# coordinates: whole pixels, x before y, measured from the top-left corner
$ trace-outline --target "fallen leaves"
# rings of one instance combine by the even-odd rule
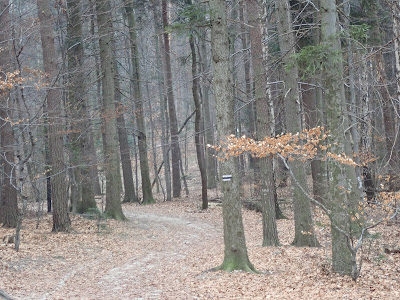
[[[363,253],[365,259],[360,279],[356,284],[349,278],[331,273],[329,260],[330,250],[329,227],[316,225],[316,231],[322,248],[301,248],[289,246],[293,239],[294,223],[290,205],[286,205],[284,213],[290,219],[277,221],[281,247],[261,247],[262,225],[260,213],[244,210],[243,215],[250,260],[262,274],[211,272],[206,271],[220,264],[223,258],[223,237],[221,207],[215,206],[203,214],[199,208],[200,197],[179,201],[159,203],[151,206],[125,205],[124,210],[130,221],[124,222],[107,221],[107,230],[98,232],[95,220],[90,220],[74,217],[73,222],[75,232],[70,234],[51,234],[50,215],[40,222],[39,229],[35,229],[36,220],[30,218],[23,223],[21,251],[17,254],[9,244],[0,244],[0,286],[15,299],[383,299],[396,299],[400,297],[398,286],[400,279],[400,255],[384,253],[383,243],[398,247],[398,225],[387,227],[382,225],[375,229],[382,233],[382,238],[365,243]],[[325,216],[316,212],[316,224],[326,224]],[[12,234],[12,230],[0,228],[0,237]]]

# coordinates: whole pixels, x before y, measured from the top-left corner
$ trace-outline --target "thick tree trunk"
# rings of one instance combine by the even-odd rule
[[[166,29],[169,26],[168,19],[167,0],[162,0],[162,16],[164,32],[163,34],[164,40],[163,47],[164,45],[164,64],[167,94],[169,117],[169,122],[171,137],[172,171],[173,198],[179,198],[181,194],[180,164],[181,156],[179,142],[177,118],[174,99],[173,88],[171,65],[170,48],[170,44],[169,35]]]
[[[67,2],[69,21],[67,27],[67,43],[66,41],[68,60],[68,71],[69,75],[68,94],[72,122],[71,131],[72,129],[71,140],[72,164],[74,169],[75,181],[79,186],[76,190],[81,191],[81,201],[78,207],[78,212],[82,213],[87,211],[92,208],[96,208],[96,204],[94,196],[94,187],[90,174],[90,170],[92,162],[89,144],[90,140],[91,129],[85,87],[85,75],[83,69],[83,63],[84,51],[82,41],[82,24],[79,0],[68,0]]]
[[[295,54],[294,45],[295,43],[292,31],[290,6],[288,0],[283,0],[276,2],[278,13],[278,25],[279,41],[283,65],[285,86],[283,92],[284,96],[284,105],[286,120],[286,127],[289,133],[295,134],[302,131],[301,124],[301,115],[298,82],[298,70],[295,65],[290,71],[284,66],[289,64],[291,57]],[[293,200],[295,220],[295,236],[292,244],[296,246],[307,246],[314,247],[319,245],[314,232],[310,203],[307,196],[303,191],[307,191],[306,174],[304,167],[304,163],[299,161],[290,161],[289,165],[296,179],[302,188],[297,185],[292,183],[293,187]]]
[[[6,87],[0,94],[0,129],[1,141],[0,139],[1,152],[2,176],[0,196],[0,224],[6,227],[16,227],[18,219],[18,214],[17,195],[15,174],[14,139],[13,129],[11,125],[12,115],[12,102],[10,99],[10,95]],[[0,43],[3,45],[1,53],[0,51],[1,80],[7,81],[7,78],[4,78],[5,72],[11,71],[11,56],[7,47],[9,39],[9,32],[11,24],[9,22],[9,1],[2,0],[0,3],[1,12],[0,17],[0,25],[2,29],[0,32]]]
[[[61,121],[62,116],[61,97],[61,91],[58,87],[58,81],[57,58],[54,40],[52,22],[52,17],[50,9],[49,2],[45,0],[37,0],[38,14],[40,22],[40,32],[43,55],[43,63],[44,69],[47,75],[48,85],[47,98],[48,120],[48,139],[51,168],[51,189],[53,213],[53,231],[69,231],[70,227],[70,220],[68,214],[68,208],[67,187],[65,170],[64,155],[63,127]]]
[[[101,67],[103,106],[102,119],[104,131],[104,147],[106,183],[106,203],[105,212],[111,217],[123,221],[125,217],[122,211],[121,200],[121,185],[120,162],[118,147],[116,119],[115,102],[115,89],[114,82],[115,72],[113,64],[112,34],[113,30],[112,27],[111,8],[109,0],[100,0],[96,2],[96,9],[99,37],[99,43]]]
[[[213,83],[217,114],[217,124],[220,134],[221,140],[225,140],[230,135],[235,133],[233,109],[234,109],[234,101],[232,93],[232,75],[229,67],[230,63],[229,58],[229,46],[225,0],[210,0],[209,4],[212,12],[211,17],[211,38],[214,76]],[[248,257],[243,226],[239,190],[238,163],[237,158],[232,158],[225,161],[221,161],[219,173],[223,176],[227,176],[227,181],[222,181],[221,184],[223,195],[223,217],[224,239],[225,250],[224,255],[224,260],[221,266],[215,269],[220,269],[229,271],[236,270],[241,270],[254,272],[255,270]]]
[[[125,10],[127,15],[131,49],[131,58],[133,77],[132,79],[133,83],[134,92],[135,114],[136,118],[139,154],[141,175],[142,182],[143,204],[150,204],[155,202],[153,197],[152,190],[147,153],[147,139],[143,106],[143,102],[140,81],[140,71],[138,47],[134,12],[131,0],[124,0]]]
[[[261,10],[257,3],[257,0],[247,0],[247,10],[250,28],[251,54],[253,68],[255,104],[257,109],[256,126],[257,139],[261,140],[272,135],[269,123],[269,110],[268,103],[270,100],[267,91],[266,69],[263,61],[263,57],[261,27],[259,12]],[[274,190],[273,189],[274,184],[273,171],[273,159],[268,157],[259,159],[260,176],[259,177],[262,204],[263,228],[263,246],[279,245],[275,214]]]
[[[332,51],[326,62],[327,67],[324,69],[323,76],[324,96],[326,103],[327,126],[331,133],[331,135],[328,141],[332,146],[329,151],[340,156],[343,152],[351,157],[350,136],[346,131],[348,126],[347,114],[345,104],[343,77],[343,68],[341,54],[341,47],[337,32],[337,15],[336,4],[334,0],[321,0],[321,42]],[[332,224],[331,228],[332,234],[332,262],[334,272],[347,275],[352,275],[354,261],[352,258],[352,252],[348,245],[351,234],[351,216],[354,211],[354,204],[360,200],[360,193],[357,184],[354,167],[342,164],[334,160],[329,160],[327,164],[328,166],[329,186],[330,197],[328,205],[332,213],[330,217]],[[348,235],[347,237],[336,228],[338,227]]]

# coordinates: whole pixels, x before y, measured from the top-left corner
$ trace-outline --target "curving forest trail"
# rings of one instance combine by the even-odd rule
[[[221,264],[223,257],[223,241],[221,207],[213,205],[205,212],[200,211],[200,197],[194,194],[193,199],[186,199],[169,203],[164,202],[149,206],[125,205],[124,212],[128,218],[127,222],[107,221],[107,225],[98,232],[96,221],[74,217],[74,232],[67,234],[52,234],[50,215],[41,221],[39,229],[35,229],[35,219],[29,219],[25,222],[20,253],[15,253],[11,245],[0,244],[0,288],[16,299],[210,299],[382,299],[400,299],[398,284],[400,277],[400,254],[391,254],[379,260],[382,243],[396,240],[396,230],[384,231],[383,238],[372,243],[363,266],[362,276],[356,284],[351,279],[333,274],[326,268],[329,250],[324,248],[329,244],[327,227],[317,227],[318,239],[324,247],[316,249],[290,247],[290,243],[293,238],[293,220],[279,220],[278,225],[281,247],[261,247],[261,216],[252,211],[244,210],[244,221],[250,258],[261,274],[210,272],[206,270]],[[1,237],[13,231],[0,228]],[[290,210],[286,206],[286,214],[290,216]],[[318,221],[323,224],[325,220],[321,217]]]

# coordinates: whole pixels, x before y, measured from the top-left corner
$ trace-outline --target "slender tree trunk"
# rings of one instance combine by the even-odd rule
[[[387,85],[387,80],[384,66],[385,64],[383,54],[380,49],[375,55],[375,64],[376,68],[377,78],[380,88],[380,95],[383,101],[383,122],[385,131],[387,159],[390,167],[389,174],[398,174],[399,170],[398,161],[398,154],[395,145],[395,140],[397,139],[395,125],[396,123],[393,114],[394,110],[389,91]]]
[[[357,123],[357,111],[355,83],[355,68],[354,64],[353,43],[352,39],[349,37],[347,44],[347,52],[348,74],[348,93],[349,95],[347,103],[349,115],[349,122],[352,139],[353,140],[352,147],[355,162],[360,166],[359,147],[359,142],[360,140]],[[344,8],[343,10],[346,16],[344,24],[345,24],[347,30],[349,30],[350,22],[350,2],[348,1],[344,3]],[[359,166],[356,166],[355,169],[357,180],[358,186],[362,191],[363,183],[361,177],[361,170]]]
[[[192,35],[189,38],[189,42],[191,51],[192,59],[192,75],[193,79],[192,84],[192,90],[195,108],[196,113],[195,120],[195,142],[197,158],[198,163],[199,167],[201,180],[202,190],[202,209],[208,209],[207,186],[207,177],[205,163],[204,151],[204,147],[201,134],[201,106],[198,88],[199,88],[199,78],[197,70],[197,57],[195,47],[194,39]]]
[[[272,181],[270,184],[270,189],[274,196],[275,212],[276,219],[287,219],[283,214],[279,206],[277,195],[276,182],[276,166],[274,166],[274,161],[272,161],[273,174]],[[266,87],[268,96],[270,100],[268,104],[268,109],[267,114],[268,112],[269,130],[271,136],[275,136],[275,122],[274,103],[273,103],[271,90],[268,85]],[[263,13],[262,17],[260,21],[262,30],[262,40],[265,41],[269,39],[268,26],[269,28],[267,15],[268,15],[266,4],[265,2],[262,7],[263,9]],[[263,43],[262,46],[263,61],[266,74],[267,83],[269,79],[267,63],[269,60],[269,54],[268,43]],[[252,114],[255,114],[254,110]],[[257,168],[257,166],[254,167]]]
[[[220,132],[221,140],[225,140],[230,135],[235,133],[233,110],[234,108],[234,101],[232,93],[232,77],[230,69],[229,52],[229,45],[226,8],[225,0],[209,0],[211,13],[211,39],[213,63],[214,75],[213,83],[217,114],[217,125]],[[255,270],[248,257],[242,220],[241,207],[239,192],[238,163],[237,158],[232,158],[225,161],[221,161],[219,165],[220,169],[219,173],[223,176],[227,176],[227,181],[222,181],[221,184],[223,195],[223,215],[224,243],[225,247],[224,260],[221,266],[215,269],[227,270],[225,271],[240,270],[254,272]]]
[[[166,29],[169,26],[168,19],[167,0],[162,0],[162,16],[164,32],[163,34],[164,40],[163,46],[164,46],[163,53],[164,51],[164,66],[166,77],[167,99],[168,100],[169,122],[171,137],[172,172],[173,197],[176,198],[180,197],[181,193],[180,163],[181,158],[180,151],[178,131],[178,125],[173,92],[172,73],[171,68],[170,45],[169,35]]]
[[[201,68],[202,76],[201,93],[203,113],[204,135],[206,145],[215,145],[214,130],[214,126],[212,121],[211,114],[209,91],[210,91],[208,79],[206,74],[209,70],[209,64],[208,60],[206,43],[207,36],[207,32],[204,28],[200,28],[200,50],[199,61]],[[215,151],[207,146],[205,152],[207,172],[207,184],[209,189],[217,188],[217,163],[215,157]]]
[[[94,190],[96,195],[100,195],[103,193],[102,188],[100,185],[100,182],[98,166],[98,161],[94,139],[94,131],[92,130],[89,136],[89,144],[88,144],[91,161],[90,175],[93,181]],[[97,98],[97,102],[102,103],[100,102],[101,96],[101,87],[100,74],[99,67],[96,67],[95,77],[96,79]],[[90,21],[90,30],[93,37],[95,34],[95,16],[96,12],[93,11]],[[99,60],[99,55],[94,55],[95,65],[98,66],[100,65]],[[91,4],[93,8],[91,10],[95,10],[94,4]]]
[[[260,17],[259,13],[260,9],[256,0],[247,0],[247,10],[250,28],[251,54],[253,67],[255,104],[257,109],[256,124],[257,139],[262,140],[266,137],[271,137],[271,132],[269,122],[269,110],[268,103],[270,100],[266,91],[267,85],[266,69],[263,61],[263,57],[261,27]],[[261,175],[259,180],[261,188],[260,190],[263,207],[262,216],[263,214],[263,246],[279,245],[275,214],[274,191],[272,186],[274,185],[273,174],[273,163],[272,158],[259,158],[259,166]]]
[[[361,71],[359,82],[360,89],[361,115],[360,120],[361,126],[361,147],[360,151],[366,160],[368,156],[373,154],[372,143],[373,124],[372,115],[372,111],[370,97],[369,93],[368,76],[367,64],[364,59],[359,60],[362,62]],[[364,188],[367,196],[367,200],[370,204],[374,200],[375,196],[375,186],[372,169],[370,165],[364,165],[362,168],[362,173],[364,180]]]
[[[306,116],[306,124],[311,128],[319,126],[324,127],[325,125],[324,108],[322,90],[321,86],[322,86],[319,72],[313,79],[310,79],[311,83],[310,85],[304,85],[302,93],[302,97],[304,109]],[[319,159],[311,160],[311,172],[313,183],[313,195],[316,200],[324,204],[329,197],[328,196],[327,169],[325,161]],[[313,34],[312,45],[320,45],[320,27],[313,29]],[[314,19],[315,24],[320,22],[320,17],[318,14]],[[321,157],[325,157],[324,151],[319,150]]]
[[[290,63],[291,56],[295,54],[293,45],[295,44],[294,37],[292,30],[292,22],[291,18],[290,3],[286,0],[276,2],[278,13],[278,25],[279,41],[283,65],[285,86],[284,87],[284,105],[286,120],[286,127],[289,133],[295,134],[302,131],[301,124],[301,117],[298,81],[299,77],[296,65],[290,71],[284,66]],[[289,165],[297,181],[302,186],[302,190],[298,185],[293,184],[293,200],[295,220],[295,238],[291,245],[300,246],[307,246],[314,247],[319,245],[314,232],[310,203],[303,190],[307,191],[306,174],[304,167],[304,163],[299,161],[290,161]]]
[[[133,178],[132,165],[127,133],[125,120],[124,115],[124,106],[122,102],[121,96],[118,70],[116,61],[115,59],[114,67],[116,72],[116,76],[114,80],[115,86],[115,98],[117,117],[117,125],[119,145],[123,177],[124,193],[124,197],[123,202],[138,202],[138,198],[136,196],[134,183]]]
[[[397,101],[399,101],[400,103],[400,41],[400,1],[396,0],[394,0],[393,3],[392,7],[393,27],[393,34],[395,38],[394,41],[394,45],[395,53],[394,51],[396,66],[395,64],[396,76],[396,83]]]
[[[40,32],[43,55],[43,65],[45,71],[48,75],[47,79],[49,88],[47,92],[48,124],[49,150],[51,166],[51,189],[53,212],[53,231],[69,231],[70,227],[70,220],[68,214],[68,207],[67,188],[64,158],[64,145],[62,132],[63,128],[61,119],[62,115],[61,98],[61,91],[58,87],[57,81],[59,76],[57,68],[57,57],[55,47],[52,23],[52,17],[48,1],[44,0],[37,0],[38,14],[40,22]]]
[[[170,163],[169,154],[169,150],[166,149],[169,144],[168,126],[167,105],[166,92],[163,92],[164,89],[166,91],[164,82],[163,78],[162,65],[162,61],[165,61],[160,53],[160,49],[164,49],[163,42],[162,37],[161,39],[162,33],[161,17],[158,8],[158,4],[155,0],[151,0],[151,3],[153,15],[155,30],[155,41],[157,74],[159,97],[160,105],[161,127],[161,138],[164,167],[164,172],[166,188],[166,201],[172,201],[171,180]]]
[[[135,19],[133,8],[131,0],[124,0],[125,10],[127,15],[131,48],[131,58],[133,78],[132,78],[134,90],[135,114],[137,123],[138,141],[139,154],[141,175],[142,181],[143,204],[150,204],[155,202],[153,197],[150,176],[147,152],[147,139],[144,114],[143,103],[140,81],[140,73],[139,58]]]
[[[101,68],[103,107],[103,120],[104,136],[105,140],[103,141],[104,147],[106,186],[106,204],[105,211],[110,217],[124,221],[125,217],[122,211],[121,200],[121,185],[120,162],[118,147],[116,118],[115,103],[115,87],[114,83],[115,73],[113,62],[112,35],[113,33],[110,2],[107,0],[98,0],[96,3],[96,10],[98,27]]]

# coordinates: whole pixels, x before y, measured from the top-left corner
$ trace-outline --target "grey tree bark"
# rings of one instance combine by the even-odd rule
[[[143,101],[140,82],[140,70],[139,61],[138,44],[136,31],[135,18],[132,1],[128,0],[124,0],[125,10],[127,15],[131,50],[132,76],[132,81],[134,89],[135,117],[136,115],[137,127],[138,142],[140,165],[142,184],[143,204],[150,204],[155,202],[152,192],[152,188],[150,178],[149,167],[147,153],[147,139],[144,114]]]
[[[14,144],[15,143],[13,129],[11,125],[13,106],[7,86],[0,92],[0,137],[2,174],[1,179],[0,202],[0,224],[6,227],[16,227],[18,219],[18,211],[15,167]],[[9,40],[10,21],[9,16],[9,1],[3,0],[0,3],[1,14],[0,15],[0,25],[2,29],[0,32],[0,42],[2,46],[2,50],[0,53],[0,62],[1,70],[0,79],[7,83],[6,72],[12,71],[10,65],[11,61],[11,57],[8,46]]]
[[[166,190],[166,201],[172,201],[171,178],[170,162],[169,153],[169,147],[168,149],[169,141],[169,127],[167,103],[165,82],[162,70],[163,70],[162,61],[166,61],[165,60],[160,52],[160,49],[164,49],[162,35],[162,31],[161,18],[156,1],[157,0],[150,0],[152,8],[154,22],[155,32],[155,40],[154,38],[156,52],[156,56],[157,76],[159,96],[161,121],[162,126],[161,131],[162,148],[164,167],[164,171]]]
[[[259,12],[262,11],[259,6],[257,0],[247,0],[247,11],[250,27],[251,59],[253,68],[254,86],[255,104],[257,112],[256,119],[256,132],[258,140],[262,140],[266,137],[272,137],[269,116],[269,96],[267,92],[267,85],[266,68],[263,59],[261,25]],[[259,158],[260,177],[259,180],[261,187],[262,214],[263,218],[263,246],[275,246],[279,245],[275,212],[273,166],[272,157]]]
[[[84,53],[82,37],[82,24],[80,6],[80,0],[67,0],[68,13],[67,36],[66,44],[67,50],[69,83],[68,84],[68,96],[72,121],[71,127],[72,133],[70,137],[71,143],[72,161],[73,171],[76,177],[75,179],[80,188],[77,190],[81,191],[81,201],[78,205],[78,213],[86,212],[90,209],[96,208],[96,204],[94,196],[94,187],[90,172],[92,161],[92,154],[89,147],[91,130],[88,106],[85,87],[85,75],[83,69],[84,57]]]
[[[124,114],[124,106],[122,102],[120,87],[118,67],[116,59],[114,59],[115,77],[114,81],[115,85],[115,101],[117,116],[117,125],[119,145],[123,177],[124,195],[123,202],[139,202],[135,192],[135,188],[133,178],[132,165],[129,145],[125,119]]]
[[[196,114],[195,117],[195,144],[198,164],[200,172],[202,189],[202,209],[208,209],[207,186],[207,177],[204,152],[204,147],[203,138],[201,134],[201,117],[202,119],[201,110],[201,104],[199,94],[199,78],[197,68],[197,58],[194,39],[192,34],[189,38],[189,42],[191,51],[192,59],[192,75],[193,79],[192,84],[192,91],[195,107]]]
[[[122,211],[121,200],[121,184],[120,163],[117,132],[115,102],[115,87],[114,82],[115,72],[113,64],[112,33],[113,34],[111,11],[111,6],[109,0],[100,0],[96,2],[96,10],[99,38],[99,43],[101,67],[102,90],[103,102],[102,120],[104,131],[104,146],[106,185],[106,204],[105,211],[109,216],[118,220],[122,220],[126,219]]]
[[[211,114],[211,106],[209,94],[210,90],[210,84],[208,81],[207,74],[209,70],[209,59],[207,53],[206,41],[207,37],[207,32],[204,28],[200,28],[200,41],[199,39],[200,49],[199,62],[202,74],[201,87],[201,96],[202,100],[204,132],[204,136],[206,145],[215,145],[214,129],[214,125],[212,121]],[[215,158],[215,151],[207,146],[205,152],[207,172],[207,184],[209,189],[217,188],[217,162]]]
[[[234,102],[232,91],[232,76],[230,68],[229,51],[229,44],[227,24],[227,17],[225,0],[210,0],[211,38],[214,76],[213,80],[214,96],[216,104],[217,116],[217,125],[220,133],[221,141],[225,140],[230,135],[235,133],[234,118],[233,114]],[[223,264],[215,269],[230,271],[237,270],[242,270],[250,272],[256,272],[248,257],[241,212],[241,205],[239,193],[238,162],[236,157],[225,161],[221,161],[219,165],[219,173],[222,175],[232,176],[230,181],[221,181],[221,186],[223,194],[223,215],[224,243],[225,249]]]
[[[163,34],[164,39],[163,48],[164,55],[163,56],[164,60],[165,80],[167,96],[169,116],[169,122],[171,138],[172,178],[172,190],[174,198],[180,197],[181,193],[180,163],[181,159],[181,153],[179,143],[178,129],[178,125],[175,104],[174,99],[172,78],[170,50],[170,44],[169,35],[166,29],[169,26],[168,17],[167,0],[162,0],[162,16],[164,33]]]
[[[64,231],[69,231],[71,223],[68,214],[68,208],[67,187],[64,158],[64,140],[62,120],[62,110],[61,91],[58,86],[59,72],[57,66],[57,57],[54,40],[52,17],[48,0],[37,0],[38,14],[40,22],[40,33],[43,55],[43,64],[44,70],[47,74],[47,78],[48,88],[47,93],[48,125],[48,138],[49,152],[51,167],[51,190],[53,214],[53,232]]]
[[[277,9],[279,41],[283,65],[284,79],[284,107],[286,118],[286,127],[288,132],[295,134],[302,131],[301,124],[301,119],[300,96],[298,84],[299,78],[297,66],[293,66],[290,70],[285,67],[290,63],[290,59],[295,53],[294,46],[295,42],[292,30],[292,25],[290,5],[287,0],[275,1]],[[306,174],[304,167],[304,163],[296,160],[288,163],[293,172],[302,189],[297,185],[293,185],[293,200],[295,220],[295,236],[292,245],[299,246],[306,246],[315,247],[319,245],[314,232],[310,203],[303,190],[307,191]]]
[[[328,141],[332,146],[329,151],[338,155],[344,153],[351,156],[350,136],[347,131],[348,125],[347,114],[345,104],[343,77],[343,69],[341,53],[341,45],[337,32],[337,10],[335,0],[320,0],[321,24],[321,43],[326,46],[330,54],[323,73],[323,77],[324,97],[326,101],[327,128],[331,131],[331,135]],[[354,207],[360,199],[360,192],[357,186],[357,182],[354,167],[348,165],[344,165],[334,160],[329,160],[327,164],[328,168],[329,196],[329,208],[332,212],[331,216],[331,222],[345,232],[350,238],[352,234],[352,225],[351,218],[354,213]],[[349,240],[345,235],[337,230],[335,226],[331,226],[332,238],[332,262],[334,272],[346,275],[352,275],[354,261],[353,260],[351,251],[348,245]]]

